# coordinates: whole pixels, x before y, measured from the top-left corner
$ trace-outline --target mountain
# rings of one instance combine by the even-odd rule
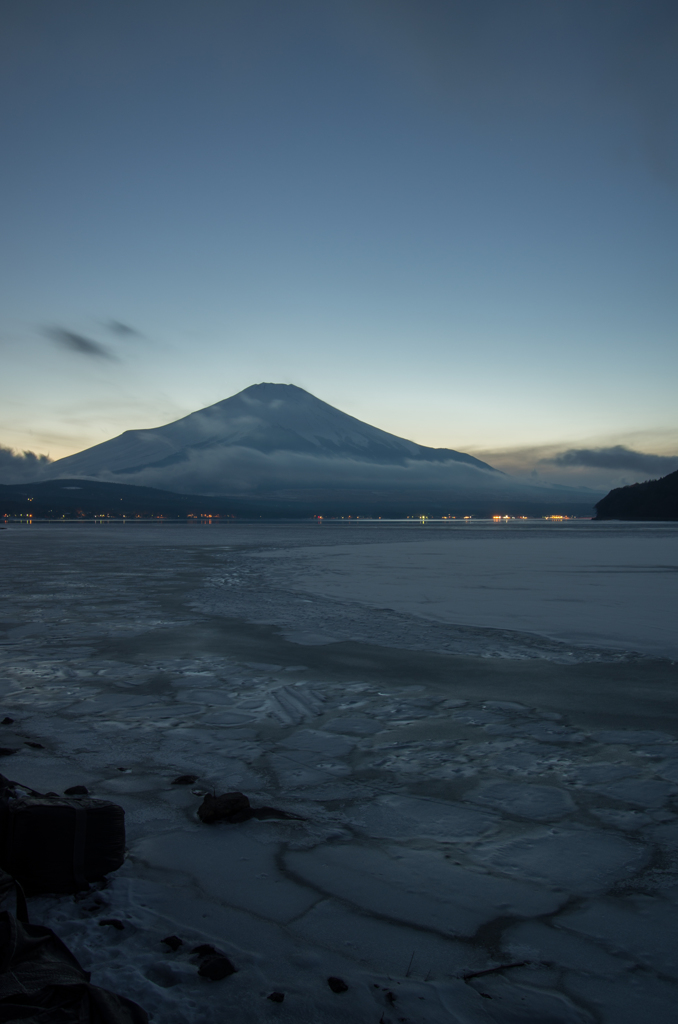
[[[426,447],[378,429],[336,409],[296,386],[266,383],[250,387],[232,397],[156,429],[129,430],[117,437],[51,464],[40,478],[83,478],[164,490],[193,496],[226,497],[258,515],[413,515],[421,513],[461,515],[502,514],[590,514],[598,493],[566,488],[540,487],[513,479],[473,456],[451,449]]]
[[[646,521],[678,521],[678,470],[662,478],[614,489],[596,504],[597,520],[608,519]]]
[[[61,472],[98,476],[103,472],[126,475],[179,466],[201,455],[213,456],[236,447],[267,455],[284,451],[319,458],[346,458],[385,465],[404,465],[407,460],[463,463],[494,472],[489,465],[469,455],[448,449],[428,448],[380,430],[338,410],[295,385],[263,383],[251,386],[234,396],[159,428],[127,431],[115,438],[53,463],[51,468]]]

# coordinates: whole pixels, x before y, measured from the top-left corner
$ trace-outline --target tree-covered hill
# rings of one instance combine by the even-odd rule
[[[596,504],[596,519],[645,520],[665,521],[678,519],[678,470],[662,478],[614,489]]]

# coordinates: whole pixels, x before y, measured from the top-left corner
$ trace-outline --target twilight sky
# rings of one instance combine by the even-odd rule
[[[674,0],[339,0],[0,0],[0,118],[2,123],[0,281],[0,444],[61,457],[131,428],[157,426],[262,381],[294,383],[356,417],[419,443],[469,451],[504,469],[603,486],[655,476],[678,466],[646,456],[678,456],[676,401],[678,287],[678,6]]]

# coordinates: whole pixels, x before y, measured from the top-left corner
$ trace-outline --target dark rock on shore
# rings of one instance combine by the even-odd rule
[[[209,794],[205,795],[202,803],[197,812],[200,819],[205,823],[211,823],[222,820],[234,823],[244,821],[252,816],[249,799],[243,794],[239,792],[233,792],[215,796]]]
[[[221,980],[237,971],[227,956],[218,955],[207,957],[202,961],[198,971],[199,976],[215,981]]]
[[[266,806],[258,808],[251,807],[248,797],[238,791],[215,796],[207,794],[197,812],[202,821],[209,824],[219,821],[226,821],[230,823],[240,823],[255,818],[259,820],[277,819],[282,820],[304,820],[301,816],[271,807]]]
[[[215,981],[220,980],[233,974],[237,970],[228,957],[221,951],[209,944],[202,944],[191,951],[200,959],[200,966],[198,972],[199,976]]]

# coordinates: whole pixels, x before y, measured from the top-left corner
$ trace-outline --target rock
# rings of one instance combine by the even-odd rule
[[[117,930],[124,930],[124,926],[123,922],[118,919],[99,919],[99,926],[111,926]]]
[[[238,791],[215,796],[207,793],[197,813],[201,820],[206,823],[212,823],[216,821],[226,821],[230,823],[240,823],[255,818],[262,820],[274,819],[287,820],[305,820],[300,815],[270,807],[251,808],[248,797]]]
[[[69,796],[84,796],[88,795],[88,789],[83,785],[77,785],[69,788],[64,791],[64,795]]]
[[[200,819],[205,823],[211,823],[222,820],[235,823],[247,820],[252,815],[249,800],[245,795],[239,792],[233,792],[215,796],[209,794],[205,795],[202,803],[197,812]]]
[[[183,941],[179,937],[175,935],[171,935],[161,940],[161,942],[169,947],[173,952],[180,948],[183,944]]]
[[[221,980],[237,971],[227,956],[217,956],[215,957],[209,957],[203,960],[198,971],[199,976],[207,978],[213,981]]]
[[[192,954],[196,954],[198,957],[215,956],[220,956],[225,955],[210,944],[202,944],[190,950]]]
[[[45,749],[44,745],[38,742],[26,741],[25,740],[25,745],[35,749]]]
[[[5,716],[0,723],[2,725],[9,725],[14,723],[14,719],[8,716]]]
[[[181,775],[176,778],[172,781],[172,785],[191,785],[195,783],[198,779],[198,775],[189,774]]]
[[[267,998],[271,1001],[277,1003],[282,1003],[285,997],[283,992],[273,991]]]
[[[236,969],[228,957],[220,951],[208,944],[204,944],[195,948],[192,952],[197,954],[201,959],[201,963],[198,972],[199,976],[215,981],[220,980],[236,972]]]
[[[348,985],[340,978],[331,975],[327,980],[330,989],[335,993],[342,993],[348,990]]]
[[[0,747],[0,757],[10,756],[17,752],[17,748],[10,748]]]

